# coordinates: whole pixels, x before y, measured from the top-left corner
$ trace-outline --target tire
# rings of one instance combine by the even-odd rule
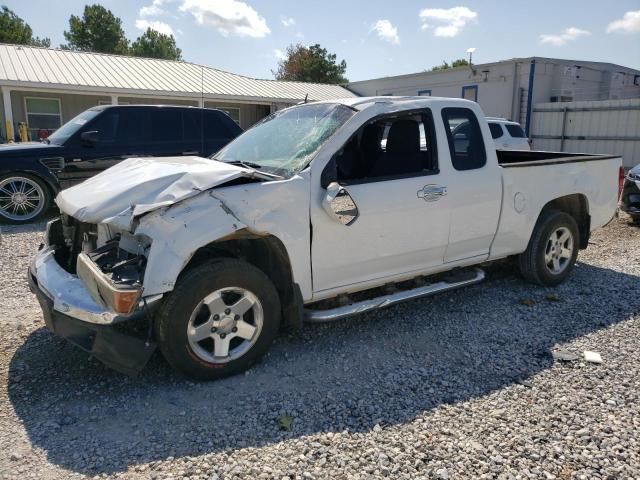
[[[44,181],[36,176],[24,173],[9,173],[0,175],[0,222],[11,224],[25,224],[34,222],[43,216],[51,207],[52,197],[51,191]]]
[[[246,370],[265,354],[279,331],[281,312],[279,296],[272,282],[262,271],[245,262],[233,259],[221,259],[207,262],[190,270],[180,278],[174,290],[166,300],[155,320],[156,336],[161,351],[170,365],[185,376],[197,380],[213,380],[237,374]]]
[[[543,211],[537,222],[531,237],[526,251],[518,257],[518,264],[520,272],[526,281],[543,286],[556,286],[565,280],[574,268],[580,244],[579,231],[577,224],[574,218],[568,214],[557,210]]]

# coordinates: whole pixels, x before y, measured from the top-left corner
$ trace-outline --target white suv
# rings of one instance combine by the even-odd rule
[[[531,150],[529,141],[521,126],[516,122],[510,121],[503,118],[487,117],[487,121],[489,125],[492,137],[498,150]]]

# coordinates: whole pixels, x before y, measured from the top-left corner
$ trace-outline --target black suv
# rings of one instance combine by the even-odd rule
[[[227,114],[219,110],[189,107],[139,105],[97,106],[85,111],[66,123],[41,143],[32,142],[0,145],[0,221],[8,223],[26,223],[34,220],[49,208],[54,197],[60,190],[76,184],[129,157],[195,155],[206,157],[211,156],[243,131]]]

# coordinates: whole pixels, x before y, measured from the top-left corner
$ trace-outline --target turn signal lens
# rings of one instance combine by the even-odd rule
[[[112,301],[111,303],[113,308],[116,313],[127,314],[131,312],[135,306],[141,294],[141,290],[129,290],[125,291],[113,291],[112,296]]]

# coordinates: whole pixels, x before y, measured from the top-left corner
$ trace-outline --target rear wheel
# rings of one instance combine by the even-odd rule
[[[27,174],[17,174],[7,174],[0,176],[0,220],[6,223],[21,224],[32,222],[36,220],[44,213],[48,210],[51,204],[51,195],[49,190],[42,180],[34,176]]]
[[[244,262],[231,259],[224,259],[206,263],[190,271],[181,278],[166,302],[156,320],[157,338],[162,352],[169,363],[177,370],[189,377],[202,380],[216,379],[239,373],[247,369],[265,353],[278,332],[280,317],[280,304],[277,292],[271,281],[262,271]]]
[[[535,227],[526,251],[518,257],[519,269],[522,275],[527,281],[544,286],[554,286],[564,281],[574,268],[579,248],[579,231],[575,219],[567,213],[555,210],[551,210],[542,213]]]

